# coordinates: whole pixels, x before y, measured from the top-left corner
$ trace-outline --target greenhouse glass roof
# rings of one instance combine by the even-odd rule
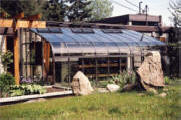
[[[142,50],[142,48],[148,47],[159,46],[164,46],[165,44],[152,37],[147,36],[137,32],[131,30],[121,29],[102,29],[82,28],[47,28],[43,29],[31,29],[31,31],[36,33],[42,37],[50,43],[54,54],[74,54],[79,53],[77,54],[88,53],[104,54],[113,53],[134,53],[134,52]]]

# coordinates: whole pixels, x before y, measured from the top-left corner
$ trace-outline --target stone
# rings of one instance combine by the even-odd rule
[[[163,92],[164,93],[159,94],[160,97],[166,97],[167,95],[167,94]]]
[[[105,88],[97,88],[97,91],[100,93],[105,93],[110,92]]]
[[[94,91],[89,80],[87,76],[83,75],[85,74],[80,71],[78,71],[74,76],[71,84],[72,90],[75,95],[86,95],[90,94]]]
[[[119,90],[120,88],[120,86],[113,84],[109,84],[105,87],[111,92],[115,92]]]
[[[145,57],[145,58],[141,66],[139,67],[137,72],[140,77],[140,80],[143,87],[148,91],[150,91],[150,90],[155,92],[154,86],[155,87],[163,87],[165,86],[164,82],[164,78],[163,73],[161,62],[161,57],[159,51],[150,51]]]
[[[136,85],[134,84],[127,84],[123,87],[122,91],[130,91],[134,89]]]

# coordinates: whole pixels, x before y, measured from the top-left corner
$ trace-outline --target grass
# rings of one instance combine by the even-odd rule
[[[101,94],[97,93],[92,95],[86,96],[79,96],[60,98],[53,99],[42,102],[32,103],[20,104],[5,106],[0,106],[0,120],[45,120],[43,119],[50,120],[177,120],[181,119],[180,113],[180,109],[181,101],[179,101],[180,93],[179,94],[180,89],[180,85],[178,84],[173,86],[168,86],[167,96],[163,98],[156,95],[151,94],[147,93],[141,93],[136,92],[118,93],[109,93]]]

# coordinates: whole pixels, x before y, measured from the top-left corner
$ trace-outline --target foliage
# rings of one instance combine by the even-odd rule
[[[2,16],[6,18],[11,16],[2,8],[1,7],[0,5],[0,16]],[[3,15],[4,13],[4,16]]]
[[[1,74],[0,75],[0,89],[1,93],[5,93],[9,91],[8,90],[10,89],[10,86],[15,84],[15,80],[13,76],[9,73],[3,73]]]
[[[68,9],[67,16],[69,21],[72,22],[78,22],[87,20],[91,15],[91,9],[86,7],[89,5],[90,5],[91,1],[85,0],[67,0],[67,4],[69,4]]]
[[[111,1],[109,0],[91,0],[91,4],[87,7],[90,9],[91,9],[91,14],[90,18],[87,19],[90,21],[94,21],[99,20],[103,18],[109,17],[111,16],[113,11],[113,7]]]
[[[13,53],[9,51],[7,51],[3,53],[0,53],[1,57],[1,61],[3,65],[5,73],[6,71],[7,73],[8,66],[9,64],[13,63],[13,57],[12,59]]]
[[[139,92],[118,93],[114,93],[96,94],[85,96],[78,96],[76,97],[72,96],[60,98],[51,99],[44,102],[33,103],[25,104],[19,104],[8,106],[1,106],[0,111],[0,118],[4,120],[15,120],[19,118],[22,120],[26,120],[30,119],[37,120],[50,120],[54,119],[59,120],[123,120],[148,120],[146,119],[153,120],[175,120],[179,118],[180,110],[179,104],[178,102],[179,98],[180,86],[171,86],[171,91],[167,96],[163,98],[155,95],[146,95],[143,93],[142,97]]]
[[[9,92],[10,96],[19,96],[24,95],[37,94],[41,94],[46,93],[46,89],[39,85],[34,84],[30,85],[31,84],[27,85],[29,84],[25,84],[23,85],[18,85],[12,86],[10,87],[10,91]]]
[[[174,1],[170,1],[169,4],[171,9],[170,10],[171,13],[173,17],[172,18],[173,23],[174,21],[174,26],[177,27],[181,27],[181,1],[180,0],[176,0]]]
[[[51,1],[46,1],[43,7],[43,20],[54,21],[64,21],[64,20],[66,13],[67,5],[65,4],[65,0],[60,0],[62,1],[58,0],[49,0]]]
[[[18,14],[22,12],[24,12],[26,18],[27,16],[28,18],[28,16],[40,13],[42,13],[42,5],[44,5],[43,2],[44,4],[45,0],[2,0],[0,6],[12,17],[13,17]]]
[[[164,79],[166,85],[167,85],[171,84],[173,80],[167,76],[165,76]]]
[[[125,87],[123,86],[127,84],[132,84],[130,83],[135,84],[136,82],[136,76],[135,72],[131,71],[133,72],[130,72],[124,71],[118,75],[112,76],[112,80],[108,81],[113,84],[118,84],[121,88]]]

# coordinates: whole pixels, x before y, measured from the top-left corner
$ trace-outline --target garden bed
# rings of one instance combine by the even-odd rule
[[[68,89],[63,88],[65,87],[60,88],[62,87],[45,86],[46,87],[42,87],[44,88],[46,92],[42,94],[32,94],[26,95],[12,96],[14,97],[7,96],[3,98],[0,99],[0,105],[12,104],[21,102],[25,102],[33,99],[44,98],[48,98],[57,97],[70,95],[74,94],[72,92],[72,90]]]
[[[14,103],[27,101],[32,99],[43,98],[57,97],[71,95],[73,94],[71,90],[67,91],[62,91],[64,90],[58,91],[58,89],[55,93],[55,91],[51,91],[51,93],[49,90],[49,93],[40,94],[28,95],[19,96],[11,97],[1,98],[0,101],[0,105],[8,104],[12,104]],[[56,89],[52,89],[50,90],[54,90]]]

